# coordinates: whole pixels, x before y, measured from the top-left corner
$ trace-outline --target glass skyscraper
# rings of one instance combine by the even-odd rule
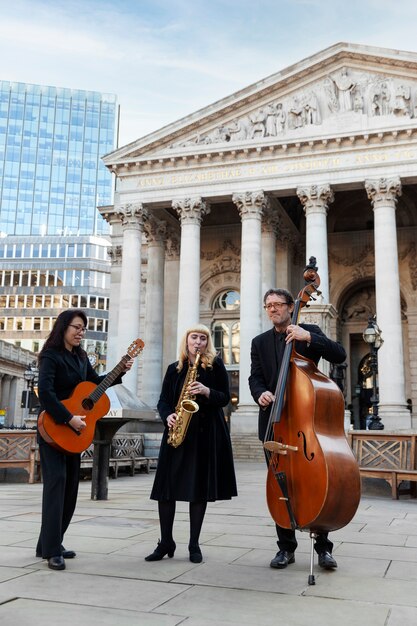
[[[99,215],[96,206],[110,204],[112,196],[112,178],[99,158],[115,148],[117,109],[116,96],[96,92],[0,81],[0,232],[9,235],[100,235],[108,232],[108,225]]]
[[[99,214],[97,207],[113,204],[113,177],[101,161],[101,157],[116,147],[118,111],[116,95],[80,90],[0,81],[0,338],[35,352],[41,348],[58,314],[66,307],[84,308],[89,320],[84,346],[95,362],[105,367],[110,274],[108,225]]]

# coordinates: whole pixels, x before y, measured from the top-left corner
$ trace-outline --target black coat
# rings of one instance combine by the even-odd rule
[[[88,358],[83,359],[65,349],[61,351],[53,348],[49,348],[42,352],[39,365],[39,378],[38,387],[41,410],[45,409],[57,423],[67,423],[73,416],[60,401],[69,398],[75,388],[80,382],[87,381],[98,384],[104,379],[105,375],[100,376],[94,371]],[[118,384],[123,381],[120,375],[113,384]]]
[[[228,404],[230,396],[227,372],[222,361],[216,357],[212,369],[198,367],[198,380],[210,389],[209,398],[198,394],[195,399],[200,409],[192,415],[184,442],[175,448],[167,443],[168,432],[167,417],[174,412],[181,393],[188,368],[186,364],[179,374],[176,369],[177,363],[169,365],[163,382],[161,394],[158,404],[158,411],[165,425],[151,498],[157,500],[177,500],[193,502],[224,500],[237,495],[236,483],[230,437],[222,408]]]
[[[265,391],[275,392],[281,363],[277,363],[275,348],[274,327],[254,338],[251,347],[251,373],[249,379],[249,384],[252,396],[256,403],[261,394]],[[299,324],[303,328],[311,333],[311,343],[300,341],[295,341],[295,349],[297,353],[313,361],[317,365],[320,359],[323,358],[332,363],[342,363],[346,358],[346,352],[342,345],[329,339],[317,325]],[[271,404],[265,409],[259,409],[258,428],[259,439],[263,442],[272,406]]]

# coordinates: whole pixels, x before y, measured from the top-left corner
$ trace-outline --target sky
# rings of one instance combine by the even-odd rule
[[[417,1],[411,0],[95,0],[0,0],[0,80],[32,83],[98,91],[116,94],[120,105],[119,147],[132,142],[162,127],[341,41],[417,52],[416,28],[417,20]]]

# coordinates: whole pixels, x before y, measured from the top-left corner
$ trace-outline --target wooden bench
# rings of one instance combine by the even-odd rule
[[[11,431],[5,430],[0,430],[0,469],[15,468],[22,468],[27,471],[29,478],[29,483],[34,483],[37,476],[37,470],[39,466],[37,442],[36,437],[36,431],[32,430],[15,430]]]
[[[409,432],[361,431],[349,431],[348,439],[359,465],[361,477],[385,479],[390,485],[393,499],[398,499],[400,495],[408,494],[415,498],[417,494],[416,489],[417,475],[416,444],[417,434]],[[410,485],[409,489],[400,488],[400,484],[404,481],[408,481]]]
[[[119,469],[127,467],[132,477],[136,470],[140,470],[144,469],[146,473],[150,473],[150,464],[155,459],[144,456],[144,446],[143,435],[134,433],[118,433],[113,438],[111,446],[109,465],[109,469],[114,478],[118,478]],[[94,444],[81,454],[81,469],[92,468],[93,462]]]

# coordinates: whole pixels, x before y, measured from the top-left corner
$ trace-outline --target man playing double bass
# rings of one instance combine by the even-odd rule
[[[281,288],[267,290],[264,296],[264,307],[274,327],[252,339],[251,352],[251,373],[249,379],[249,384],[252,396],[259,406],[258,434],[260,441],[264,441],[275,390],[286,344],[294,340],[296,353],[313,361],[317,365],[321,357],[332,363],[342,363],[346,358],[346,353],[343,347],[326,336],[317,325],[304,324],[296,325],[291,324],[291,317],[294,307],[294,298],[290,292]],[[294,552],[298,546],[294,530],[276,526],[279,550],[270,563],[271,567],[281,569],[295,562]],[[316,535],[315,549],[319,556],[319,565],[326,569],[336,568],[337,564],[332,555],[333,544],[328,538],[328,533],[323,532]]]

